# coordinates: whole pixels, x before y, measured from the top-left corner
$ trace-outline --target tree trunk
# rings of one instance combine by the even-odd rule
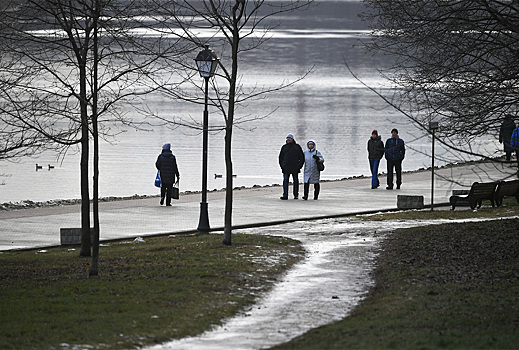
[[[243,9],[243,3],[237,2],[233,8],[233,18],[235,19],[233,23],[232,58],[232,67],[229,91],[228,116],[226,122],[225,147],[226,177],[226,199],[224,219],[224,233],[223,244],[228,245],[232,245],[232,223],[233,189],[233,177],[232,154],[232,132],[234,120],[235,101],[236,91],[236,83],[238,71],[238,53],[240,36],[239,29],[236,12],[241,8]]]
[[[86,91],[87,81],[85,57],[83,57],[79,67],[80,71],[80,98],[81,120],[82,135],[81,142],[81,158],[80,171],[81,175],[80,179],[81,193],[81,225],[82,231],[80,256],[87,257],[91,256],[90,214],[89,183],[88,179],[89,167],[89,127]]]
[[[224,225],[224,233],[223,244],[228,245],[232,244],[231,234],[232,236],[232,217],[233,195],[233,169],[231,153],[232,147],[232,123],[231,126],[227,126],[226,130],[225,139],[225,152],[226,174],[226,200],[225,204]]]

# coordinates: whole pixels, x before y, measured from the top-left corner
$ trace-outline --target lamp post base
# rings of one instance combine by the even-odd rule
[[[200,202],[200,213],[199,224],[197,229],[199,234],[208,234],[210,230],[209,220],[208,213],[208,203],[204,202]]]

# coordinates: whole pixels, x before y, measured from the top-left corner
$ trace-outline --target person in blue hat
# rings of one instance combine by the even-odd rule
[[[162,152],[158,157],[156,163],[156,168],[160,171],[161,185],[161,196],[160,205],[164,205],[164,199],[166,199],[166,206],[171,206],[172,190],[175,179],[180,179],[179,171],[177,165],[176,158],[173,154],[171,150],[171,143],[167,143],[163,145]]]
[[[279,156],[279,162],[283,175],[283,196],[280,197],[281,200],[288,200],[289,181],[291,175],[292,176],[293,182],[293,191],[294,199],[298,199],[299,189],[299,184],[298,175],[304,164],[304,154],[300,145],[296,143],[293,134],[289,133],[286,137],[286,142],[282,147]]]

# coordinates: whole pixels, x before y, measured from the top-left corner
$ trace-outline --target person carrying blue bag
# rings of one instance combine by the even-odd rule
[[[177,165],[176,158],[173,154],[171,150],[171,143],[167,143],[163,145],[162,152],[158,157],[156,163],[156,168],[160,171],[161,189],[161,196],[160,205],[164,205],[164,199],[166,199],[166,206],[171,206],[172,192],[173,186],[176,180],[178,181],[180,177],[179,171]]]

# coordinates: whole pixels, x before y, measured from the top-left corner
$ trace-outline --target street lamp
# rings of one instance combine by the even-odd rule
[[[429,129],[432,133],[432,165],[431,169],[432,171],[431,188],[431,211],[435,210],[434,209],[434,179],[435,149],[435,131],[439,128],[439,124],[440,123],[431,121],[430,123],[429,121]]]
[[[200,234],[207,234],[210,230],[208,213],[207,194],[207,168],[208,146],[208,90],[209,78],[213,77],[218,65],[218,59],[215,53],[206,45],[204,50],[199,53],[195,59],[196,65],[201,77],[205,78],[205,106],[203,118],[203,149],[202,184],[202,200],[200,204],[200,213],[199,224],[197,229]]]

